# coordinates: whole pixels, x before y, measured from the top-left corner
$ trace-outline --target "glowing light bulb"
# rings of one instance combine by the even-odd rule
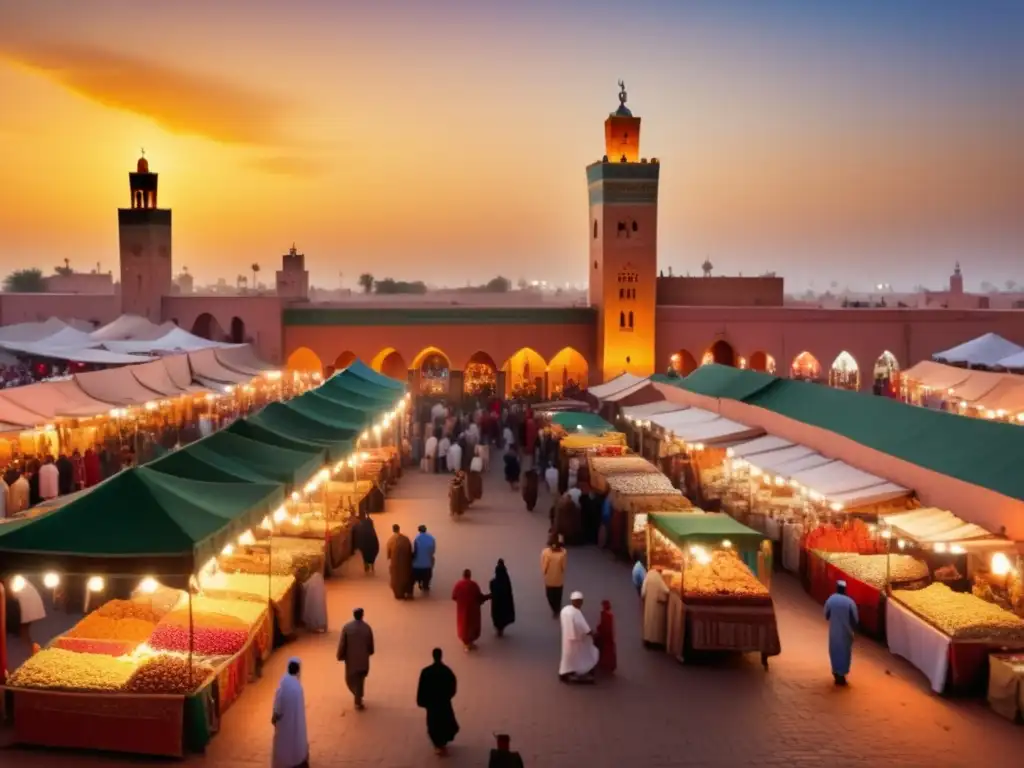
[[[55,589],[60,583],[60,578],[58,574],[54,572],[47,572],[43,578],[43,583],[46,588],[51,589]]]
[[[277,523],[283,522],[287,517],[287,513],[286,508],[282,506],[275,510],[273,514],[273,521]]]
[[[141,581],[138,588],[141,593],[148,594],[152,594],[156,592],[159,587],[159,584],[155,578],[148,576]]]
[[[234,550],[234,546],[230,544],[225,545],[222,551],[222,555],[229,556],[233,554]]]
[[[11,581],[11,591],[16,594],[21,592],[25,587],[27,583],[24,577],[20,575],[15,575]]]
[[[93,576],[88,579],[87,588],[90,592],[98,593],[103,591],[105,587],[105,581],[103,577],[99,576]]]
[[[1012,569],[1012,564],[1006,554],[999,552],[992,555],[990,563],[991,572],[995,575],[1000,576],[1008,574]]]
[[[722,547],[727,549],[732,547],[732,544],[730,540],[726,539],[722,541]]]

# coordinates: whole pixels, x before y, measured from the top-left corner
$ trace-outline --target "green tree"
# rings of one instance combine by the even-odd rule
[[[397,281],[391,278],[385,278],[376,282],[374,286],[376,293],[382,295],[405,294],[414,294],[421,295],[427,293],[427,286],[421,281],[408,282],[406,281]]]
[[[498,293],[510,292],[512,286],[510,280],[502,276],[497,276],[489,281],[484,288],[485,292]]]
[[[57,266],[54,268],[55,274],[63,276],[68,276],[73,274],[73,270],[70,266],[70,260],[65,257],[63,265]]]
[[[45,287],[44,278],[41,270],[37,268],[15,270],[3,279],[3,288],[5,292],[16,293],[40,293],[45,291]]]
[[[373,291],[375,280],[373,275],[368,273],[364,273],[359,276],[358,282],[364,293],[368,294]]]

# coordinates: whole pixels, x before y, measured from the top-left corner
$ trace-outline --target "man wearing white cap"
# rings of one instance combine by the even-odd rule
[[[570,603],[561,610],[560,617],[562,640],[562,649],[559,676],[562,682],[591,682],[593,671],[598,663],[599,653],[593,641],[593,633],[580,609],[583,603],[583,594],[577,590],[570,595]]]
[[[829,655],[835,684],[839,686],[847,685],[846,677],[850,672],[854,631],[859,619],[856,603],[846,593],[847,582],[840,580],[836,584],[836,593],[828,598],[824,607],[824,616],[829,622]]]

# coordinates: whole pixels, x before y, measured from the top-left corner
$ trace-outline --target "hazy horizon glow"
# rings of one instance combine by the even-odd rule
[[[457,285],[494,276],[579,282],[587,275],[586,165],[602,155],[602,119],[617,105],[615,81],[625,78],[633,111],[643,118],[642,153],[663,162],[659,228],[660,267],[684,275],[709,257],[720,274],[778,272],[792,289],[875,282],[940,285],[959,259],[970,285],[1024,276],[1024,3],[897,0],[869,6],[790,0],[739,0],[729,3],[638,0],[627,8],[604,0],[516,3],[436,1],[365,4],[320,0],[288,5],[262,0],[141,4],[119,0],[0,0],[0,99],[8,108],[0,125],[0,156],[5,182],[0,194],[0,269],[59,264],[117,270],[116,208],[128,204],[127,177],[142,147],[160,175],[160,203],[173,209],[175,270],[185,266],[203,283],[244,273],[257,260],[268,278],[293,240],[306,255],[314,285],[354,284],[359,272]]]

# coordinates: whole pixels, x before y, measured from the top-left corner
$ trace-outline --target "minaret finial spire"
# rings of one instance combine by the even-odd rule
[[[624,80],[621,79],[617,82],[620,89],[619,96],[620,104],[624,106],[627,101],[627,93],[625,85]]]

